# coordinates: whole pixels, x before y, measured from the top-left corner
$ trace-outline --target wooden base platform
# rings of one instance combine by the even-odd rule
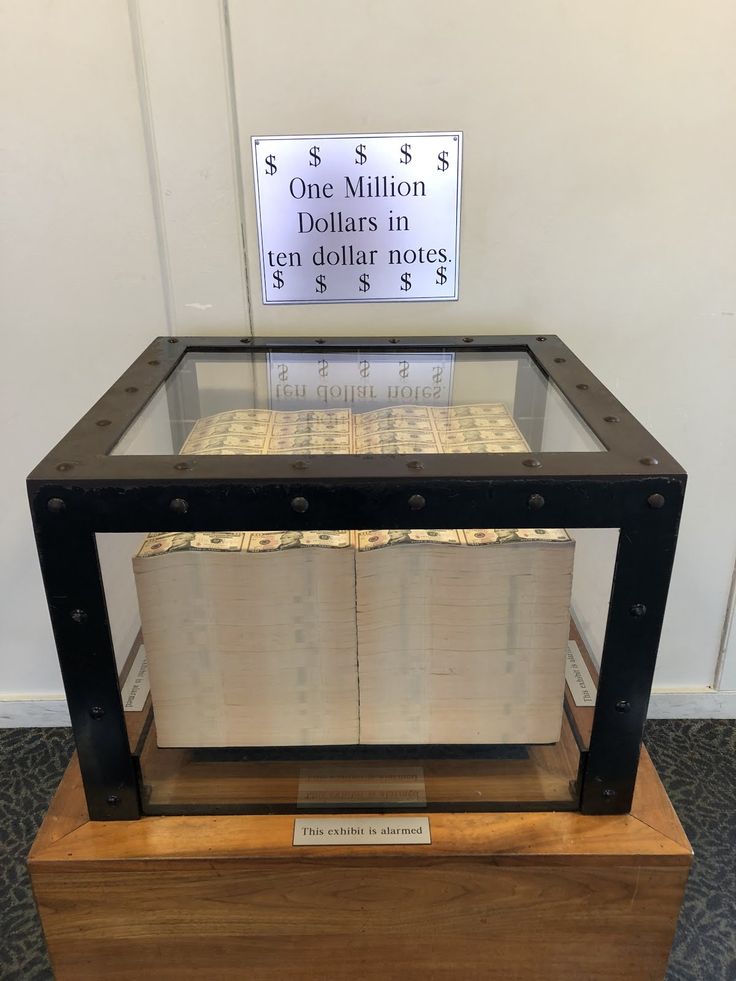
[[[29,869],[57,981],[141,978],[270,981],[393,981],[455,981],[533,979],[576,981],[663,978],[693,853],[649,759],[644,752],[631,815],[595,818],[574,813],[430,814],[432,845],[292,847],[293,816],[148,817],[136,822],[89,822],[76,761],[70,765],[29,856]]]

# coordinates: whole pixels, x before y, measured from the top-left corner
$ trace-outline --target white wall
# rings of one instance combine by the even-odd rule
[[[114,0],[66,0],[54,3],[5,1],[0,8],[0,80],[2,151],[0,290],[2,344],[1,443],[3,450],[3,506],[0,510],[0,624],[0,693],[19,696],[60,695],[61,681],[42,589],[24,484],[27,473],[112,382],[154,334],[166,331],[154,219],[126,4]]]
[[[20,693],[53,691],[59,686],[21,488],[24,474],[154,333],[175,332],[242,333],[250,321],[257,333],[418,332],[557,332],[690,471],[690,485],[656,681],[660,689],[702,693],[714,682],[736,549],[736,515],[724,505],[736,492],[736,401],[731,375],[736,364],[736,98],[736,62],[732,56],[736,6],[729,0],[706,0],[699,4],[600,0],[525,0],[521,3],[421,0],[268,4],[236,0],[131,0],[132,34],[124,0],[61,0],[50,6],[34,1],[5,5],[4,112],[9,174],[3,296],[11,375],[3,417],[12,449],[3,530],[11,546],[0,559],[12,583],[0,596],[6,628],[2,690]],[[264,308],[248,283],[258,283],[249,145],[252,134],[461,129],[465,132],[460,302]],[[36,356],[39,399],[29,386],[31,354]],[[734,685],[733,644],[722,678]],[[248,263],[240,261],[242,224]],[[146,157],[154,180],[150,195]]]

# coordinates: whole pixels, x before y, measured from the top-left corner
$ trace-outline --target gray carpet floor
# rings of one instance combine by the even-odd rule
[[[645,740],[697,855],[685,897],[667,977],[668,981],[736,981],[736,721],[650,721]],[[0,729],[0,977],[5,981],[53,981],[25,867],[25,858],[41,820],[73,749],[70,729]]]

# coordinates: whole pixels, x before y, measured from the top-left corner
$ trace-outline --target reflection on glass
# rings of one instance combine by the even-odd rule
[[[247,454],[502,453],[604,449],[562,395],[525,353],[457,352],[404,352],[393,354],[366,351],[310,353],[281,351],[273,353],[188,354],[113,449],[113,454]]]

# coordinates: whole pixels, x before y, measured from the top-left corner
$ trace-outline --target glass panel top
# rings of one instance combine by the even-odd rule
[[[522,453],[552,451],[601,451],[605,448],[558,389],[525,352],[383,351],[358,351],[188,353],[111,451],[114,455],[149,454],[313,454]]]

